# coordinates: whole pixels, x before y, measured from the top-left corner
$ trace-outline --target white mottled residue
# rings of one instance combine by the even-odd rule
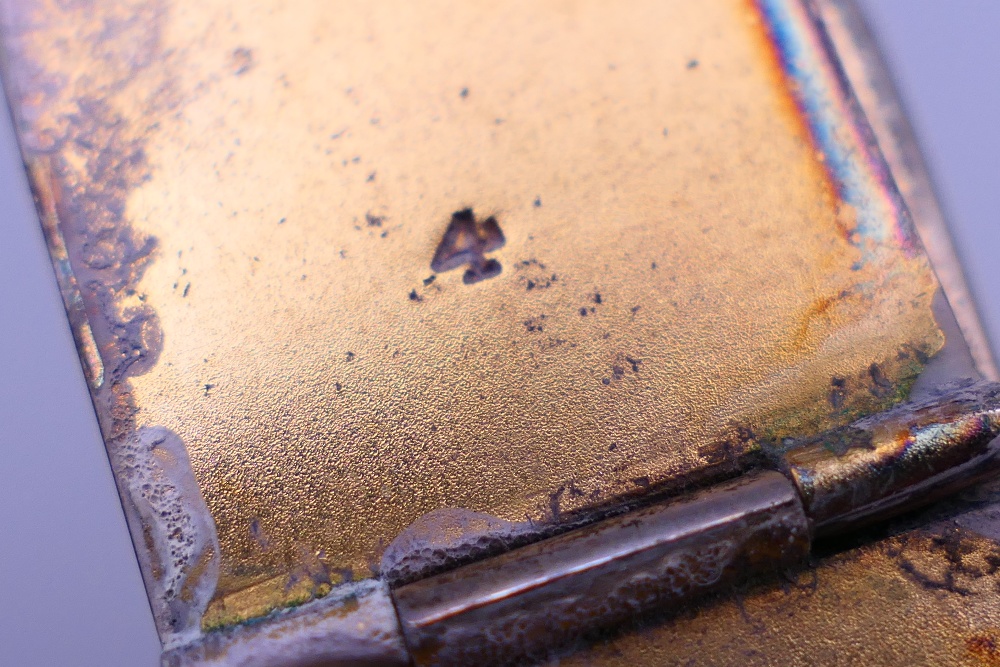
[[[194,476],[184,444],[179,437],[166,428],[141,428],[120,445],[116,455],[118,472],[131,505],[138,514],[147,542],[151,542],[150,566],[147,576],[162,638],[166,648],[189,641],[199,635],[201,618],[215,590],[219,571],[219,545],[215,527]]]
[[[440,508],[421,516],[397,536],[384,551],[379,572],[392,583],[408,582],[425,576],[458,563],[481,558],[505,551],[523,536],[530,533],[530,526],[525,523],[508,522],[489,515],[459,508]]]

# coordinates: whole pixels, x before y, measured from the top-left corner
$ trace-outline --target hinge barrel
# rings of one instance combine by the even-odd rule
[[[894,515],[928,503],[959,488],[966,487],[1000,468],[1000,443],[994,440],[1000,432],[1000,384],[983,382],[942,388],[926,400],[905,404],[798,444],[780,456],[779,463],[800,490],[809,518],[814,522],[817,534],[826,535],[856,528],[864,523]]]
[[[804,560],[810,549],[809,528],[798,493],[790,481],[777,472],[761,472],[664,504],[652,506],[405,586],[393,592],[403,631],[416,665],[502,664],[526,658],[543,657],[552,647],[588,632],[614,625],[642,613],[692,599],[753,572],[784,568]]]
[[[746,578],[790,568],[807,560],[813,536],[849,529],[871,520],[897,514],[969,485],[1000,468],[1000,383],[966,383],[942,387],[924,401],[909,403],[822,435],[771,449],[771,460],[781,471],[760,471],[668,501],[654,504],[391,590],[385,582],[370,581],[345,584],[322,600],[277,614],[267,627],[280,639],[266,655],[255,650],[253,627],[239,626],[208,635],[196,643],[164,654],[164,665],[213,664],[282,665],[318,664],[347,665],[501,665],[548,658],[552,650],[655,610],[670,610]]]

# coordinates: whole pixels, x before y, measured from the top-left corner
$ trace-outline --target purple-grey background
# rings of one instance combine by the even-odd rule
[[[158,663],[159,646],[124,519],[5,112],[0,115],[0,361],[0,666],[19,667],[152,667]],[[1000,4],[995,0],[861,0],[885,51],[927,158],[994,349],[1000,349],[1000,133]]]

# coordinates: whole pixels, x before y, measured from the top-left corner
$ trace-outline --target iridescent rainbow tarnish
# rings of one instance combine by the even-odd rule
[[[822,531],[834,532],[841,526],[848,527],[858,519],[881,513],[885,509],[926,503],[929,496],[955,482],[967,487],[982,472],[996,469],[998,452],[994,440],[1000,433],[1000,386],[991,382],[942,389],[928,400],[904,405],[809,440],[783,455],[782,462],[801,491],[807,512]]]
[[[807,0],[755,0],[754,4],[764,20],[776,58],[822,162],[839,198],[856,211],[856,227],[844,229],[847,240],[861,249],[864,263],[874,258],[880,245],[893,244],[911,257],[919,251],[920,243],[909,213],[899,193],[862,110],[838,61],[822,57],[833,50],[818,13]]]

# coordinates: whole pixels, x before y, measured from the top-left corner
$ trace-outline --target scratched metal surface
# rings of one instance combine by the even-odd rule
[[[154,0],[117,3],[4,1],[5,78],[27,163],[162,637],[169,647],[221,625],[321,594],[344,578],[371,576],[394,538],[429,511],[458,508],[493,526],[545,526],[661,488],[729,474],[753,462],[758,440],[823,431],[899,401],[944,339],[931,310],[937,285],[897,193],[797,2],[474,3],[380,4]],[[473,275],[435,259],[454,214],[468,207],[478,224],[460,238]]]

